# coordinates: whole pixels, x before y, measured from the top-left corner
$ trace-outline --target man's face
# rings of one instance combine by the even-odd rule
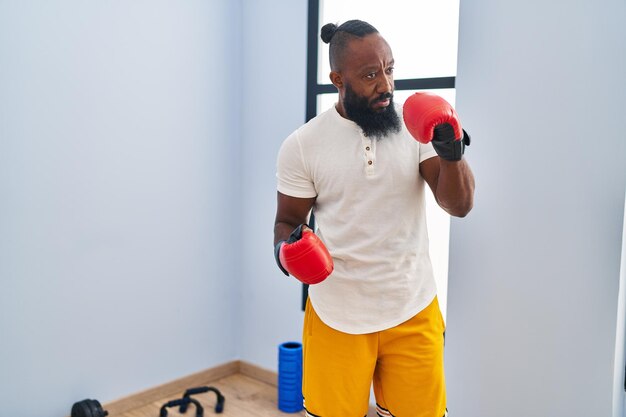
[[[372,34],[361,38],[352,40],[348,46],[340,74],[343,85],[339,88],[340,96],[340,101],[346,117],[359,125],[363,130],[366,136],[384,137],[391,132],[397,132],[400,128],[400,121],[393,105],[393,93],[394,89],[393,72],[394,61],[390,47],[379,34]]]

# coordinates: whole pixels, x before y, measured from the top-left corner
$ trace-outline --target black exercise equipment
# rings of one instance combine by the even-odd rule
[[[71,417],[104,417],[108,415],[108,411],[104,410],[101,405],[99,401],[94,399],[86,399],[81,401],[74,403],[71,410]]]
[[[200,403],[196,400],[189,397],[179,399],[170,401],[166,403],[161,407],[159,417],[167,417],[167,408],[179,407],[185,406],[187,409],[189,403],[193,403],[196,407],[196,417],[203,417],[204,410]]]
[[[167,417],[167,408],[179,407],[179,413],[186,413],[190,403],[195,405],[196,409],[196,417],[203,417],[204,410],[200,402],[190,396],[210,392],[214,392],[217,396],[217,402],[215,408],[215,413],[222,413],[224,409],[225,397],[217,388],[209,386],[201,386],[203,387],[191,388],[186,390],[182,398],[170,401],[166,403],[161,407],[159,417]],[[100,402],[94,399],[84,399],[84,400],[74,403],[71,410],[71,417],[105,417],[109,415],[108,411],[104,410]]]
[[[195,395],[204,393],[209,392],[214,392],[217,397],[217,402],[215,408],[215,413],[222,413],[224,409],[225,398],[217,388],[210,386],[201,386],[203,387],[191,388],[186,390],[183,396],[183,399],[189,398],[190,400],[191,395]],[[186,404],[181,404],[179,412],[184,414],[187,411],[188,403]]]

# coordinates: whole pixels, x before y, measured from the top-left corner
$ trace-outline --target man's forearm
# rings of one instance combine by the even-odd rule
[[[284,240],[288,240],[289,236],[298,225],[294,225],[284,222],[276,222],[274,229],[274,245],[276,245],[279,241]]]
[[[470,168],[466,161],[462,159],[459,161],[448,161],[440,158],[440,167],[439,174],[435,196],[438,203],[442,208],[452,216],[463,217],[467,215],[471,210],[473,206],[474,182],[474,178]]]

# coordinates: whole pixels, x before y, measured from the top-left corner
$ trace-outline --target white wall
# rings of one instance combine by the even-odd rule
[[[167,1],[0,1],[0,395],[2,416],[66,416],[73,402],[88,397],[108,401],[237,358],[238,291],[239,257],[234,248],[239,244],[240,198],[240,55],[241,3],[224,0],[175,2]]]
[[[474,140],[467,154],[477,178],[475,208],[468,218],[451,222],[450,274],[448,308],[447,368],[450,413],[467,417],[511,416],[528,417],[560,416],[583,417],[611,415],[617,301],[626,170],[626,139],[622,126],[626,96],[626,25],[626,3],[620,0],[568,2],[474,0],[461,2],[457,97],[457,109]]]
[[[247,0],[243,9],[243,73],[242,160],[242,242],[245,259],[243,263],[241,311],[242,317],[240,333],[241,358],[269,369],[277,369],[277,345],[288,340],[300,341],[303,314],[300,309],[301,287],[296,280],[284,276],[275,265],[273,255],[273,228],[276,205],[275,161],[280,145],[285,138],[305,121],[307,0]]]

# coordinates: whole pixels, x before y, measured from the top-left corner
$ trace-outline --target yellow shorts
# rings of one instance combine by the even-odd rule
[[[321,321],[308,300],[306,307],[303,334],[303,393],[307,417],[362,417],[368,414],[370,388],[373,383],[378,415],[384,417],[442,417],[447,414],[443,358],[445,325],[440,311],[437,297],[431,304],[411,319],[393,328],[374,333],[357,335],[342,333],[327,326]]]

